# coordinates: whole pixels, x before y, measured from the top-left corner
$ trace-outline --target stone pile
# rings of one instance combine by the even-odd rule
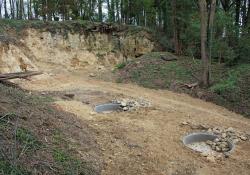
[[[240,132],[235,130],[234,128],[230,127],[226,129],[221,128],[217,127],[213,128],[210,128],[206,131],[208,132],[218,136],[221,140],[230,141],[235,144],[241,141],[247,141],[249,139],[247,135],[247,134]]]
[[[218,138],[213,141],[207,141],[206,144],[210,146],[212,149],[213,150],[217,152],[226,152],[230,151],[230,149],[229,142],[225,139],[222,138]]]
[[[116,104],[120,104],[121,107],[123,111],[128,111],[142,107],[144,108],[146,107],[150,107],[151,105],[152,104],[148,101],[142,98],[136,99],[129,99],[125,98],[127,99],[112,100],[112,103]]]

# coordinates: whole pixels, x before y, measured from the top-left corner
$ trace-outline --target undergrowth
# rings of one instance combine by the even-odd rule
[[[231,110],[238,112],[246,116],[250,116],[250,64],[239,64],[231,67],[226,65],[213,62],[211,66],[211,86],[208,88],[203,87],[189,88],[186,87],[187,84],[191,84],[199,82],[202,74],[202,65],[200,60],[187,57],[179,57],[177,61],[165,61],[160,58],[163,56],[169,58],[173,57],[173,54],[166,52],[151,52],[153,53],[146,54],[127,63],[124,67],[119,70],[116,82],[122,83],[123,82],[133,82],[148,88],[159,89],[168,89],[183,93],[187,93],[193,96],[214,102],[217,104],[224,106]]]

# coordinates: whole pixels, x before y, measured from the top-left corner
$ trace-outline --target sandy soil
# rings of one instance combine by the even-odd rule
[[[213,174],[242,174],[248,175],[250,172],[250,142],[239,143],[235,150],[229,158],[218,161],[212,162],[183,146],[181,139],[186,134],[195,131],[180,124],[185,121],[213,126],[228,127],[232,127],[240,131],[250,133],[250,120],[229,111],[222,107],[196,99],[184,94],[178,94],[164,90],[153,90],[147,89],[131,84],[119,84],[91,79],[86,72],[72,72],[70,73],[58,73],[51,76],[36,77],[31,81],[24,80],[19,82],[22,87],[26,89],[50,94],[55,96],[59,100],[54,104],[57,108],[74,114],[97,131],[96,138],[98,144],[101,148],[104,165],[102,172],[103,175],[117,175],[121,174],[126,175],[145,174],[149,175],[172,174],[198,174],[202,175]],[[141,97],[152,102],[152,107],[129,112],[102,114],[97,114],[93,112],[93,106],[100,103],[116,98],[130,97],[137,98]],[[76,94],[74,99],[65,99],[57,94],[70,93]]]

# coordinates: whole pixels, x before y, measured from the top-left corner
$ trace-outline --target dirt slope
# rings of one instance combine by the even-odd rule
[[[239,143],[230,158],[214,162],[209,161],[204,157],[186,148],[182,145],[181,138],[188,133],[195,131],[187,127],[180,126],[183,121],[187,121],[199,124],[203,124],[211,126],[232,127],[240,131],[249,132],[250,124],[249,120],[216,105],[192,98],[186,95],[163,90],[151,90],[129,84],[118,84],[94,80],[88,77],[86,72],[76,72],[74,73],[58,73],[53,76],[40,78],[38,77],[29,82],[25,81],[19,81],[19,84],[25,89],[37,91],[43,94],[53,95],[59,100],[54,104],[58,109],[73,113],[86,123],[97,131],[96,140],[102,151],[104,162],[104,167],[102,174],[113,175],[122,174],[152,174],[156,175],[165,174],[199,174],[203,175],[210,174],[249,174],[250,170],[250,142]],[[139,98],[143,97],[151,102],[153,107],[130,112],[103,114],[97,114],[93,113],[92,108],[96,104],[114,99],[115,97],[120,98],[128,97]],[[63,99],[59,94],[70,93],[76,94],[74,99]]]

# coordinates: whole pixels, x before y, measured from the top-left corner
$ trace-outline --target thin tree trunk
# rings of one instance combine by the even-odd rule
[[[240,12],[241,0],[236,0],[235,16],[235,25],[237,28],[237,37],[239,37],[240,25],[239,21],[240,23]]]
[[[16,19],[19,19],[19,7],[20,9],[19,4],[19,0],[16,0]]]
[[[176,0],[173,0],[172,3],[173,19],[173,32],[174,40],[175,52],[178,56],[180,53],[180,48],[178,34],[177,18],[176,13],[177,7]]]
[[[110,0],[107,0],[107,4],[108,12],[108,19],[110,23],[111,20],[111,13]]]
[[[2,19],[2,1],[0,1],[0,19]]]
[[[29,5],[29,13],[30,11],[29,15],[29,19],[32,19],[33,18],[32,7],[32,0],[28,1],[30,2]]]
[[[119,24],[121,22],[120,19],[120,13],[119,9],[120,11],[119,5],[119,1],[117,0],[115,1],[116,9],[116,20]]]
[[[210,73],[209,70],[209,65],[210,63],[207,54],[207,30],[208,24],[207,26],[208,20],[207,4],[206,0],[199,0],[200,15],[200,19],[201,29],[200,28],[201,34],[200,32],[201,40],[201,55],[203,70],[202,83],[204,86],[208,86],[209,84]]]
[[[115,22],[115,4],[114,0],[111,0],[111,21],[114,22]]]
[[[247,15],[246,19],[247,17],[246,22],[246,26],[249,25],[250,21],[250,0],[248,0],[248,10]]]
[[[98,0],[98,14],[99,22],[102,22],[103,20],[102,7],[102,0]]]
[[[6,19],[9,18],[7,7],[7,3],[6,0],[4,0],[4,9],[5,15],[4,16]]]
[[[212,45],[213,41],[212,43],[213,37],[213,27],[215,14],[216,6],[216,0],[212,0],[210,6],[209,22],[208,26],[209,36],[210,34],[209,42],[210,40],[209,45],[209,59],[211,60],[212,55],[211,51],[212,53]]]
[[[242,23],[243,27],[246,27],[247,17],[247,10],[246,12],[247,8],[247,0],[245,0],[243,1],[242,12]]]

